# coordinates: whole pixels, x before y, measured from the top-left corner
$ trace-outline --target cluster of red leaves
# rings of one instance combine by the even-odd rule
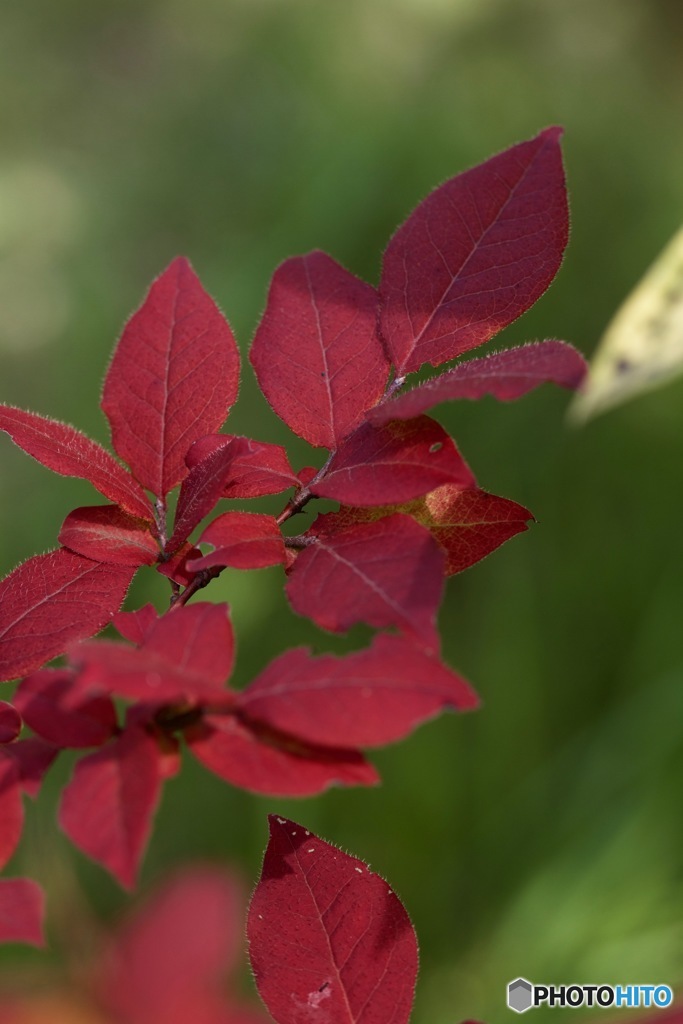
[[[185,260],[177,259],[158,279],[124,330],[107,373],[102,400],[118,460],[72,427],[6,406],[0,408],[0,428],[33,457],[56,472],[88,479],[111,504],[75,509],[61,526],[59,550],[26,561],[0,584],[0,679],[22,677],[12,706],[3,710],[0,758],[0,867],[14,851],[21,829],[21,789],[34,788],[51,760],[63,748],[97,748],[80,759],[61,800],[60,824],[77,846],[108,868],[124,886],[133,886],[164,780],[177,771],[179,738],[211,770],[239,787],[285,795],[311,795],[334,783],[372,785],[378,777],[361,750],[398,739],[444,708],[469,709],[477,703],[470,686],[440,661],[436,621],[445,575],[461,571],[525,528],[531,515],[523,506],[481,490],[450,436],[424,412],[447,398],[518,398],[546,380],[574,389],[586,370],[580,354],[563,342],[546,340],[460,364],[403,394],[406,376],[426,363],[437,367],[488,340],[527,309],[546,289],[558,269],[567,239],[567,208],[558,129],[550,129],[442,185],[420,204],[388,244],[378,291],[355,277],[322,252],[287,260],[276,272],[250,354],[259,385],[275,411],[298,436],[329,453],[321,469],[295,472],[281,446],[218,432],[238,394],[239,354],[230,327]],[[345,631],[359,621],[383,631],[368,649],[340,658],[295,649],[278,657],[244,692],[227,689],[235,645],[226,606],[187,602],[225,568],[252,569],[276,565],[286,569],[286,594],[294,611],[330,631]],[[171,608],[160,617],[152,607],[118,612],[134,573],[142,566],[156,567],[172,584]],[[295,489],[279,517],[236,510],[220,514],[193,540],[193,533],[222,498],[245,500]],[[318,517],[303,534],[288,537],[281,528],[316,496],[338,501],[339,511]],[[0,902],[0,939],[36,937],[36,927],[13,933],[1,902],[29,898],[16,879]],[[128,642],[81,641],[112,622]],[[180,486],[173,527],[167,525],[167,495]],[[66,667],[42,668],[45,662],[66,652]],[[112,697],[131,702],[121,723]],[[35,736],[16,740],[22,718]],[[31,889],[32,923],[37,920],[36,894]]]

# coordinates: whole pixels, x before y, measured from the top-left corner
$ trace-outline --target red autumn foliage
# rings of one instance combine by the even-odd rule
[[[6,406],[0,407],[0,425],[22,449],[59,474],[85,477],[113,504],[75,509],[61,526],[59,550],[29,559],[0,583],[0,679],[26,676],[17,689],[16,704],[0,703],[0,856],[7,861],[20,838],[23,792],[34,795],[52,761],[62,748],[85,748],[61,801],[60,824],[77,845],[129,887],[134,883],[165,779],[177,771],[180,740],[209,769],[234,784],[263,794],[308,795],[334,784],[372,785],[379,780],[363,749],[399,740],[442,709],[468,710],[477,704],[473,690],[440,660],[437,616],[446,575],[467,568],[526,526],[532,514],[516,502],[484,492],[445,428],[423,413],[446,398],[519,397],[545,381],[576,388],[586,369],[580,354],[562,341],[543,342],[463,363],[403,394],[405,376],[427,363],[438,366],[488,340],[535,302],[559,267],[567,236],[566,196],[557,129],[549,129],[441,186],[420,204],[388,244],[378,292],[320,251],[288,260],[276,271],[250,356],[260,385],[271,406],[295,433],[328,454],[320,468],[293,469],[282,446],[219,432],[238,392],[239,360],[233,332],[185,259],[176,259],[157,279],[124,330],[107,373],[102,401],[117,458],[70,426]],[[244,570],[281,565],[286,575],[286,594],[294,611],[337,633],[361,622],[382,632],[368,648],[340,658],[297,650],[281,654],[241,693],[229,687],[235,643],[227,606],[189,601],[227,566]],[[153,607],[120,612],[132,575],[150,567],[170,579],[170,607],[161,615]],[[279,516],[233,509],[200,526],[224,497],[242,501],[291,490]],[[318,517],[297,536],[282,528],[319,497],[342,503],[338,511]],[[127,642],[87,639],[112,621]],[[180,485],[174,523],[168,523],[168,494]],[[30,924],[0,937],[36,935],[34,912]],[[44,669],[45,663],[66,653],[68,664]],[[129,702],[121,721],[111,696]],[[36,735],[19,737],[20,720]]]

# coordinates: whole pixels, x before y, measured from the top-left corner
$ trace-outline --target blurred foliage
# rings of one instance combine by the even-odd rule
[[[675,0],[354,0],[323,4],[308,0],[62,0],[9,1],[0,13],[0,375],[2,400],[64,418],[104,441],[107,431],[96,406],[99,386],[114,339],[150,281],[178,251],[187,254],[233,324],[246,354],[274,266],[285,257],[318,246],[375,283],[381,251],[395,226],[436,183],[552,123],[563,123],[574,227],[568,255],[553,289],[502,340],[566,337],[589,354],[615,308],[680,222],[683,199],[683,5]],[[679,381],[577,431],[565,425],[566,395],[549,389],[510,407],[485,401],[438,410],[485,487],[529,505],[539,525],[451,583],[441,619],[446,659],[473,679],[486,703],[477,715],[436,721],[402,744],[376,756],[385,784],[373,792],[337,791],[304,803],[265,800],[232,790],[191,763],[168,787],[144,871],[145,888],[170,866],[199,854],[238,863],[247,879],[257,875],[267,810],[279,810],[364,858],[391,880],[413,916],[423,946],[415,1024],[501,1019],[506,981],[521,974],[541,982],[683,982],[683,875],[681,871],[683,535],[676,526],[683,499],[683,381]],[[5,441],[0,448],[1,571],[51,545],[69,508],[95,500],[89,486],[53,477]],[[49,885],[56,962],[83,897],[106,918],[126,905],[123,894],[54,832],[54,804],[63,766],[32,813],[15,871],[33,872]],[[338,650],[365,640],[329,638],[288,612],[275,570],[227,575],[208,594],[232,602],[241,640],[237,680],[244,682],[287,644]],[[248,367],[230,430],[285,444],[286,431],[260,398]],[[165,601],[163,582],[149,574],[130,599]],[[3,951],[10,970],[45,964],[45,954]],[[300,466],[320,458],[300,443],[294,450]],[[562,1011],[538,1011],[534,1019],[561,1022]]]

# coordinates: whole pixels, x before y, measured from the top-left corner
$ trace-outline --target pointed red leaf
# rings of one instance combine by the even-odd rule
[[[292,606],[297,613],[308,617],[325,629],[341,633],[360,621],[378,628],[395,627],[418,638],[430,648],[439,649],[435,620],[443,588],[444,556],[429,532],[409,517],[399,514],[368,523],[339,529],[336,514],[319,517],[310,533],[311,543],[300,552],[291,570],[286,592]]]
[[[358,751],[309,745],[260,726],[243,722],[232,716],[206,715],[202,723],[187,730],[186,737],[190,748],[199,761],[212,772],[234,785],[256,793],[281,796],[306,796],[319,793],[334,785],[375,785],[379,780],[375,770]]]
[[[239,372],[239,353],[228,323],[203,287],[186,259],[177,257],[155,281],[141,307],[130,319],[116,348],[104,385],[102,407],[110,422],[115,450],[130,466],[136,478],[156,495],[163,496],[186,476],[185,455],[192,442],[221,427],[237,395]]]
[[[252,718],[311,743],[360,747],[378,746],[393,742],[409,734],[417,725],[447,709],[463,711],[478,707],[478,698],[467,682],[444,665],[438,658],[424,652],[404,637],[379,634],[370,649],[339,658],[329,655],[312,659],[305,649],[292,650],[278,657],[238,698],[238,706]]]
[[[228,606],[199,602],[195,604],[175,608],[160,618],[149,629],[141,646],[136,648],[110,641],[95,641],[78,645],[71,653],[73,663],[80,670],[79,683],[83,689],[104,689],[125,697],[156,703],[164,703],[184,698],[231,703],[230,692],[225,689],[225,684],[231,673],[234,659],[234,636],[228,614]]]
[[[136,567],[155,564],[161,551],[150,529],[149,523],[129,515],[118,507],[112,505],[83,507],[73,510],[65,519],[58,538],[61,544],[75,553],[97,561]]]
[[[37,737],[30,737],[18,741],[4,748],[6,753],[11,756],[17,766],[19,773],[19,783],[23,791],[33,798],[37,797],[45,774],[49,768],[59,752],[59,748]]]
[[[488,340],[526,311],[549,286],[559,267],[568,237],[568,213],[560,147],[561,128],[548,128],[533,139],[515,146],[441,185],[419,205],[393,237],[385,253],[380,290],[382,303],[381,330],[399,374],[415,371],[424,363],[439,365]]]
[[[547,341],[529,344],[460,363],[445,373],[428,381],[369,412],[368,419],[376,425],[397,419],[404,420],[410,419],[445,401],[457,399],[477,399],[489,394],[502,401],[511,401],[519,398],[548,381],[568,389],[578,388],[587,370],[585,361],[579,352],[570,345],[559,341]]]
[[[363,420],[364,413],[381,397],[388,375],[387,360],[376,330],[377,295],[373,288],[352,275],[323,252],[313,252],[308,255],[287,260],[275,271],[268,298],[267,307],[255,336],[250,355],[261,389],[275,411],[293,431],[313,445],[333,449]]]
[[[205,529],[198,542],[214,545],[215,550],[209,554],[188,562],[188,567],[195,572],[215,566],[228,566],[240,569],[255,569],[285,563],[286,555],[284,543],[281,532],[274,517],[264,514],[240,512],[228,512],[218,517]]]
[[[0,879],[0,943],[15,942],[41,947],[45,945],[43,930],[45,897],[42,889],[32,880],[22,878]]]
[[[372,506],[406,502],[422,495],[445,483],[450,483],[463,487],[473,486],[475,482],[472,472],[462,458],[454,442],[440,425],[425,415],[405,423],[395,422],[379,427],[366,423],[356,430],[340,447],[322,479],[310,488],[314,494],[351,505]]]
[[[75,686],[73,671],[63,669],[46,669],[33,673],[21,682],[15,695],[15,701],[29,727],[43,739],[60,747],[82,748],[102,745],[117,731],[117,717],[113,703],[108,696],[86,696]]]
[[[80,850],[107,869],[126,890],[134,887],[140,863],[150,834],[152,819],[158,803],[161,789],[160,754],[155,740],[143,728],[130,728],[96,752],[81,759],[77,764],[72,778],[63,793],[59,814],[60,827]]]
[[[156,568],[157,572],[183,587],[187,586],[196,574],[189,566],[189,561],[202,557],[202,552],[191,542],[185,541],[170,558],[159,563]]]
[[[233,965],[242,942],[242,897],[232,875],[217,866],[206,865],[186,869],[166,881],[126,923],[111,945],[98,991],[113,1017],[134,1024],[166,1021],[208,1024],[209,1019],[226,1024],[233,1019],[232,1015],[205,1017],[203,1011],[207,1005],[226,1005],[222,982],[227,969]]]
[[[42,464],[59,474],[88,480],[100,493],[133,515],[152,521],[154,517],[149,501],[137,481],[101,446],[71,426],[52,419],[7,406],[0,406],[0,428],[10,434],[15,443]]]
[[[122,603],[134,573],[134,568],[96,562],[63,549],[28,559],[0,583],[0,680],[10,679],[38,667],[48,660],[64,652],[68,645],[74,641],[93,634],[109,622]]]
[[[22,725],[22,719],[17,709],[7,702],[0,700],[0,744],[7,744],[11,743],[17,738],[21,731]]]
[[[177,506],[173,534],[166,547],[167,552],[171,553],[177,550],[203,518],[209,514],[221,497],[226,484],[230,480],[232,456],[229,445],[219,448],[193,467],[182,484]]]
[[[458,490],[447,485],[436,490],[410,507],[410,514],[429,529],[446,553],[446,571],[448,575],[462,571],[483,558],[513,536],[528,529],[528,521],[533,520],[533,516],[527,509],[515,502],[478,489]]]
[[[299,480],[291,467],[285,450],[282,446],[258,441],[245,437],[214,434],[201,439],[192,446],[186,457],[187,465],[192,468],[215,451],[230,446],[231,460],[231,474],[221,497],[233,499],[253,498],[282,492],[290,487],[299,485]]]
[[[319,1019],[327,1024],[406,1024],[411,1013],[418,966],[417,940],[408,915],[392,888],[362,861],[325,842],[290,820],[270,815],[270,838],[261,875],[250,904],[247,928],[250,958],[258,991],[277,1024],[298,1024]]]
[[[15,761],[8,753],[4,747],[0,752],[0,871],[6,865],[17,847],[22,832],[24,816],[20,784],[20,771]]]
[[[155,608],[149,603],[136,610],[128,612],[118,612],[112,619],[112,623],[117,630],[124,638],[137,645],[142,644],[147,634],[156,623],[159,618]]]

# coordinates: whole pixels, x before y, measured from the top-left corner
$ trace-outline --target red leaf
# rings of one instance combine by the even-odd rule
[[[42,738],[57,746],[78,748],[99,746],[106,742],[117,730],[117,718],[114,706],[108,696],[86,697],[74,684],[74,675],[72,671],[63,669],[46,669],[33,673],[21,682],[15,696],[15,701],[29,727]]]
[[[83,688],[104,689],[129,698],[161,703],[183,698],[196,698],[231,703],[230,693],[224,687],[231,673],[234,659],[234,637],[228,614],[228,606],[199,602],[192,605],[177,607],[163,616],[149,629],[141,646],[135,649],[115,642],[97,641],[82,644],[72,650],[72,661],[81,672],[79,683]]]
[[[463,487],[473,486],[475,482],[472,472],[460,455],[454,442],[439,424],[424,415],[407,423],[395,422],[379,427],[366,423],[356,430],[339,449],[322,480],[311,487],[312,493],[348,504],[367,506],[384,505],[409,501],[426,493],[445,483],[450,483]]]
[[[93,561],[64,549],[60,549],[28,560],[12,572],[0,585],[0,680],[14,678],[41,665],[47,660],[59,655],[74,641],[93,634],[109,622],[122,603],[135,570],[131,568]]]
[[[263,514],[240,512],[228,512],[218,517],[205,529],[198,542],[212,544],[216,550],[209,554],[189,561],[188,567],[195,572],[215,566],[228,566],[240,569],[255,569],[285,563],[286,555],[283,538],[274,517]]]
[[[177,550],[203,518],[211,512],[221,496],[227,482],[230,478],[231,466],[231,454],[228,446],[218,449],[193,467],[182,484],[176,512],[174,532],[166,548],[169,553]]]
[[[112,619],[112,623],[117,630],[124,638],[137,645],[141,644],[148,633],[158,620],[156,609],[149,603],[136,610],[128,612],[118,612]]]
[[[309,745],[259,726],[242,722],[233,716],[206,715],[202,723],[187,731],[186,738],[193,753],[210,771],[234,785],[256,793],[281,796],[307,796],[322,792],[333,785],[373,785],[379,781],[376,771],[358,751]]]
[[[0,700],[0,744],[7,744],[11,743],[17,738],[21,731],[22,725],[22,719],[17,709],[7,702]]]
[[[104,385],[102,407],[110,422],[115,450],[130,466],[137,479],[156,495],[163,496],[186,476],[185,454],[194,441],[221,426],[237,396],[239,373],[239,353],[229,325],[211,298],[204,290],[187,260],[178,257],[154,282],[142,306],[130,319],[116,348]]]
[[[43,890],[32,880],[22,878],[0,879],[0,942],[18,942],[40,947],[45,945],[43,930],[45,900]]]
[[[319,1018],[329,1024],[406,1024],[410,1015],[418,966],[417,942],[412,924],[401,902],[385,881],[363,862],[326,843],[296,823],[270,815],[270,840],[265,856],[261,878],[252,897],[248,918],[249,953],[258,991],[277,1024],[294,1024]]]
[[[297,613],[309,617],[323,628],[341,633],[360,621],[379,629],[394,626],[438,650],[435,619],[443,588],[444,557],[438,546],[427,531],[408,516],[396,515],[383,518],[378,521],[339,529],[340,520],[333,514],[319,517],[310,533],[311,543],[301,551],[291,570],[286,592],[292,606]]]
[[[42,464],[60,474],[88,480],[103,495],[133,515],[152,521],[154,517],[149,501],[137,481],[101,446],[74,428],[64,423],[8,406],[0,406],[0,428],[9,433],[15,443]]]
[[[559,341],[546,341],[529,344],[460,363],[447,372],[424,383],[389,402],[376,407],[368,413],[369,420],[377,424],[396,419],[405,420],[417,416],[441,402],[456,399],[477,399],[489,394],[502,401],[510,401],[521,397],[547,381],[573,390],[579,386],[586,372],[586,364],[580,353],[570,345]]]
[[[313,252],[305,256],[286,260],[275,272],[269,293],[267,306],[254,340],[250,355],[261,389],[277,414],[299,435],[315,446],[333,449],[363,420],[364,412],[381,397],[388,375],[387,360],[376,330],[377,295],[373,288],[352,275],[323,252]]]
[[[513,501],[478,489],[458,490],[447,485],[431,493],[410,509],[410,514],[429,529],[446,553],[446,571],[448,575],[462,571],[483,558],[513,536],[528,529],[527,523],[534,518],[527,509]]]
[[[159,748],[153,738],[142,728],[130,728],[99,750],[81,759],[76,766],[73,776],[63,793],[59,814],[59,825],[79,849],[107,869],[126,890],[133,888],[151,829],[151,824],[160,796],[161,784]]]
[[[533,139],[513,147],[440,186],[420,204],[393,237],[385,253],[380,291],[382,303],[381,330],[399,374],[417,370],[425,361],[437,366],[488,340],[526,311],[549,286],[559,267],[568,237],[568,212],[559,141],[562,129],[550,127]]]
[[[221,868],[206,865],[188,869],[167,881],[121,929],[106,958],[99,992],[113,1018],[135,1024],[149,1024],[153,1022],[179,1022],[232,1021],[225,1008],[222,1016],[205,1017],[202,1011],[208,1005],[225,1005],[221,982],[226,971],[233,964],[242,941],[240,920],[242,899],[232,876]]]
[[[136,567],[155,564],[161,551],[146,521],[131,516],[116,506],[92,506],[75,509],[65,519],[58,538],[61,544],[77,554],[98,561]]]
[[[215,451],[229,447],[231,455],[231,471],[230,476],[221,497],[233,499],[253,498],[282,492],[290,487],[299,485],[299,480],[290,465],[285,449],[278,445],[256,441],[251,438],[216,434],[201,439],[194,444],[186,456],[186,464],[192,468]]]
[[[196,574],[188,566],[189,561],[202,557],[202,553],[193,543],[185,541],[180,547],[169,559],[157,565],[157,572],[183,587],[187,586]]]
[[[17,741],[4,749],[10,755],[16,764],[19,772],[19,782],[22,790],[34,799],[38,794],[43,778],[59,751],[57,747],[37,737],[31,737]]]
[[[419,724],[446,709],[465,711],[477,707],[479,699],[464,679],[402,637],[378,635],[370,649],[340,658],[328,655],[312,659],[305,649],[292,650],[277,658],[238,698],[238,705],[247,714],[273,728],[315,744],[358,747],[379,746],[405,737]]]
[[[20,784],[20,771],[15,761],[3,748],[0,752],[0,871],[5,866],[15,851],[21,836],[24,818]]]

